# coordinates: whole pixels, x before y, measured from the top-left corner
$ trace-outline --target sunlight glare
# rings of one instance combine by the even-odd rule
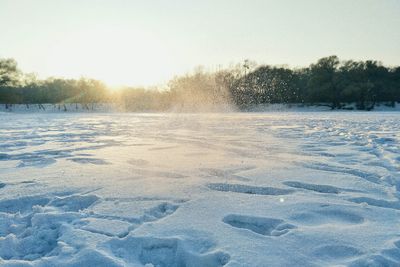
[[[121,29],[117,32],[111,28],[105,29],[100,29],[96,28],[89,30],[83,30],[76,32],[70,32],[57,41],[57,44],[50,49],[49,54],[44,63],[48,68],[48,73],[56,73],[55,76],[70,77],[78,77],[82,76],[91,77],[101,80],[112,86],[136,84],[135,85],[145,86],[164,82],[172,76],[171,69],[177,69],[172,66],[173,62],[173,57],[169,50],[168,46],[155,36],[144,32],[131,30],[129,35]],[[89,37],[86,32],[91,32]]]

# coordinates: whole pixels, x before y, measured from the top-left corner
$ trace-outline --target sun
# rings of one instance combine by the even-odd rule
[[[79,77],[83,76],[101,80],[111,86],[130,85],[146,86],[159,84],[164,82],[173,76],[176,66],[173,54],[167,45],[160,38],[155,36],[150,33],[134,30],[127,31],[123,30],[117,31],[109,29],[96,29],[72,32],[59,38],[51,48],[46,59],[44,60],[45,68],[54,75],[65,77]]]

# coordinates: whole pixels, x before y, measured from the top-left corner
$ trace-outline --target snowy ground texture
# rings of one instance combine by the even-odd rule
[[[400,113],[327,112],[289,113],[273,113],[191,114],[81,114],[77,113],[43,114],[26,114],[0,113],[0,266],[261,266],[400,266]]]

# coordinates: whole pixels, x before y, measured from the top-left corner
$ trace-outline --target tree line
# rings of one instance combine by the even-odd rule
[[[50,78],[43,80],[37,79],[35,75],[22,73],[18,68],[17,63],[14,59],[0,59],[0,103],[7,104],[81,103],[85,105],[91,103],[114,103],[129,111],[165,111],[174,109],[192,111],[203,110],[216,110],[223,105],[231,105],[239,109],[245,110],[256,105],[271,103],[295,103],[327,105],[333,109],[343,109],[346,103],[355,103],[358,110],[372,110],[377,102],[384,102],[391,106],[400,101],[400,66],[388,67],[374,60],[360,61],[348,60],[342,61],[336,56],[328,56],[321,59],[307,67],[294,69],[285,66],[257,65],[248,61],[230,68],[216,71],[206,71],[201,68],[185,75],[175,77],[167,84],[166,88],[146,88],[126,87],[119,90],[111,90],[101,81],[85,78],[73,79]]]

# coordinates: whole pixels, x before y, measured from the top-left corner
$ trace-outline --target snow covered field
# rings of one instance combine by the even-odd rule
[[[88,113],[30,114],[0,113],[0,265],[7,266],[400,266],[400,112],[347,112],[193,114],[92,114]]]

